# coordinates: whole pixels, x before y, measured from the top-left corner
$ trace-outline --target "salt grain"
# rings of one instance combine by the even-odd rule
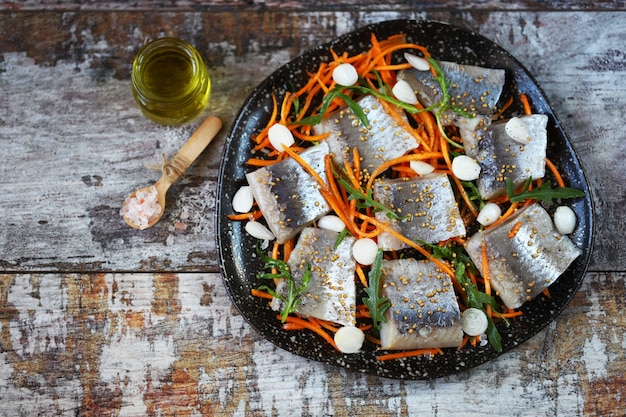
[[[151,186],[145,191],[137,191],[134,196],[126,198],[120,213],[128,222],[136,226],[141,230],[147,228],[151,220],[159,216],[162,212],[162,208],[157,200],[157,190],[155,186]]]

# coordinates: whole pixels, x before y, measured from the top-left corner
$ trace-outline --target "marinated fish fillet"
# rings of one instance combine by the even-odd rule
[[[536,114],[519,117],[527,126],[531,136],[529,142],[524,144],[514,141],[505,131],[506,121],[499,121],[492,124],[488,127],[472,131],[461,129],[461,134],[466,154],[474,158],[481,167],[481,173],[476,182],[480,194],[483,199],[489,199],[504,194],[506,190],[506,178],[510,179],[515,186],[522,185],[530,176],[534,179],[544,178],[545,172],[545,163],[547,143],[547,122],[549,118],[545,115]]]
[[[375,183],[373,187],[373,195],[376,200],[386,207],[395,211],[399,218],[392,221],[392,227],[402,235],[414,241],[423,241],[427,243],[435,243],[455,237],[465,235],[466,229],[461,217],[450,180],[445,173],[432,173],[427,175],[408,179],[387,179]],[[379,247],[384,250],[398,250],[408,246],[390,234],[383,232],[378,239]],[[381,211],[375,214],[377,219],[384,221],[389,221],[386,213]]]
[[[303,228],[329,212],[330,208],[319,191],[317,182],[302,167],[298,162],[290,157],[282,161],[247,174],[246,177],[256,202],[261,210],[269,228],[277,238],[278,243],[283,243],[293,237]],[[322,143],[302,152],[301,156],[325,181],[324,157],[329,153],[328,144]]]
[[[334,156],[333,160],[337,166],[344,167],[344,161],[352,161],[354,146],[358,149],[362,169],[371,172],[387,160],[398,157],[419,146],[418,139],[414,137],[410,131],[396,121],[385,109],[376,97],[368,95],[357,101],[367,116],[370,126],[365,127],[351,109],[347,108],[326,117],[317,125],[313,127],[314,133],[319,135],[331,132],[325,142],[329,144],[330,151]],[[398,116],[406,121],[404,114],[398,112]]]
[[[483,271],[481,245],[485,243],[488,256],[488,272],[491,279],[491,285],[508,308],[517,308],[535,297],[556,280],[582,252],[568,237],[558,233],[554,227],[552,219],[548,212],[539,204],[532,204],[516,212],[513,216],[494,228],[479,232],[472,236],[466,244],[466,250],[477,268]],[[508,236],[517,222],[521,222],[521,227],[512,238]]]
[[[429,260],[402,259],[383,261],[382,268],[383,295],[390,300],[391,306],[386,313],[387,322],[382,324],[381,333],[381,349],[396,350],[442,347],[456,347],[462,344],[463,336],[460,312],[451,278]]]
[[[451,104],[472,115],[472,117],[463,117],[450,110],[446,111],[442,116],[442,125],[452,125],[471,130],[491,124],[492,115],[505,85],[505,71],[501,69],[492,69],[469,65],[462,65],[452,62],[440,61],[439,64],[449,85],[448,89],[451,99]],[[420,102],[425,108],[441,101],[443,94],[439,82],[435,79],[430,71],[421,71],[414,69],[399,71],[398,79],[404,79],[413,87]]]
[[[336,249],[335,246],[339,233],[319,228],[308,227],[303,229],[288,261],[291,272],[295,282],[299,287],[307,265],[310,264],[311,272],[311,279],[306,291],[302,295],[302,300],[296,311],[300,314],[351,326],[355,324],[356,304],[355,274],[356,264],[351,255],[351,249],[355,239],[350,236],[344,237]],[[276,289],[284,291],[283,285]]]

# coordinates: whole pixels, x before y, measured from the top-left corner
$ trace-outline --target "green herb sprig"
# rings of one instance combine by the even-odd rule
[[[383,252],[379,250],[372,265],[368,275],[368,288],[365,288],[365,292],[369,297],[363,298],[363,302],[369,310],[371,318],[373,322],[373,328],[378,331],[382,328],[382,323],[386,323],[387,320],[384,314],[390,307],[391,303],[389,299],[380,295],[380,281],[382,266]]]
[[[284,305],[281,313],[282,323],[286,321],[288,315],[294,312],[300,304],[302,300],[301,295],[307,288],[311,279],[311,270],[310,263],[307,263],[301,282],[301,286],[297,286],[287,263],[281,260],[275,259],[268,256],[257,246],[257,253],[264,262],[263,269],[268,270],[276,269],[278,273],[264,272],[257,273],[257,279],[284,279],[287,286],[286,295],[280,294],[272,288],[266,285],[259,286],[258,290],[265,291],[282,301]]]
[[[531,190],[528,189],[532,181],[532,177],[529,177],[526,181],[522,189],[522,191],[516,194],[514,188],[512,181],[508,178],[506,178],[506,186],[507,194],[511,202],[521,202],[529,199],[533,199],[547,201],[551,203],[553,199],[566,199],[580,197],[582,197],[586,194],[581,190],[564,187],[559,187],[553,188],[550,181],[547,181],[540,186]]]

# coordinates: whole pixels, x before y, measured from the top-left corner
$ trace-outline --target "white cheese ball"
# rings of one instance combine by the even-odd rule
[[[245,213],[249,212],[252,208],[254,203],[254,198],[252,192],[251,186],[241,186],[235,194],[232,201],[232,205],[234,212]]]
[[[338,65],[333,71],[332,77],[335,82],[340,85],[345,86],[351,86],[355,84],[358,80],[358,73],[355,67],[352,64],[347,63]]]
[[[506,122],[505,126],[505,130],[508,136],[512,139],[519,143],[528,144],[531,140],[531,134],[530,130],[527,125],[523,120],[518,117],[513,117]]]
[[[397,99],[401,101],[412,105],[417,103],[418,101],[417,97],[413,89],[407,81],[403,80],[398,80],[392,89],[393,94]]]
[[[374,263],[378,250],[378,246],[376,242],[369,238],[361,238],[354,243],[352,247],[352,254],[354,258],[359,264],[364,265],[370,265]]]
[[[335,215],[326,215],[318,219],[317,226],[322,229],[329,230],[337,232],[341,232],[345,229],[345,225],[343,221],[339,217]]]
[[[575,212],[571,208],[567,206],[559,206],[555,211],[553,219],[555,227],[559,233],[564,234],[570,234],[575,230],[577,219]]]
[[[488,325],[488,320],[486,314],[481,310],[474,308],[469,308],[461,313],[462,319],[462,328],[464,332],[470,336],[478,336],[485,333],[487,329]]]
[[[452,171],[455,176],[460,180],[465,181],[471,181],[477,179],[479,176],[481,169],[480,165],[472,158],[466,155],[459,155],[453,159],[452,164]]]
[[[360,329],[356,327],[352,326],[345,326],[338,329],[334,336],[334,340],[337,347],[342,353],[350,354],[359,352],[364,342],[365,338],[364,332]]]
[[[257,239],[270,241],[275,239],[274,234],[266,227],[262,224],[256,221],[250,221],[246,223],[245,228],[246,232]]]
[[[268,137],[269,141],[273,148],[279,152],[284,152],[283,146],[288,148],[292,146],[295,142],[292,132],[286,126],[279,123],[275,123],[277,124],[272,125],[268,131]]]
[[[428,71],[430,70],[430,66],[429,62],[425,59],[421,57],[409,53],[405,53],[404,56],[408,63],[414,68],[420,71]]]
[[[411,160],[409,163],[412,170],[419,175],[426,175],[433,172],[435,168],[435,167],[428,163],[422,161],[416,160]]]
[[[499,205],[495,203],[486,203],[480,211],[477,217],[477,221],[484,226],[488,226],[494,223],[500,218],[501,214],[501,209]]]

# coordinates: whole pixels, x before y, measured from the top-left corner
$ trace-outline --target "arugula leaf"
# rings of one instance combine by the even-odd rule
[[[266,285],[261,285],[257,290],[265,291],[283,302],[284,306],[281,312],[282,322],[286,321],[287,316],[295,311],[302,301],[301,294],[305,291],[309,284],[311,279],[311,270],[310,263],[307,262],[300,286],[296,286],[295,280],[291,274],[288,264],[282,260],[274,259],[268,256],[257,245],[257,253],[264,262],[263,270],[269,270],[276,269],[278,273],[257,273],[257,279],[284,279],[287,286],[287,291],[286,295],[281,294]]]
[[[527,190],[532,181],[532,177],[529,177],[525,183],[523,189],[520,193],[515,194],[513,183],[509,178],[506,178],[506,184],[507,194],[511,202],[521,202],[527,199],[534,199],[551,202],[554,199],[566,199],[580,197],[584,196],[586,194],[581,190],[565,187],[560,187],[552,188],[551,182],[547,181],[540,186],[531,190]]]
[[[364,303],[369,310],[374,329],[380,330],[382,326],[381,323],[386,323],[386,318],[384,314],[389,308],[391,306],[391,302],[385,297],[379,295],[380,289],[380,281],[383,253],[380,249],[377,254],[374,262],[368,275],[368,288],[365,288],[368,297],[363,299]]]

